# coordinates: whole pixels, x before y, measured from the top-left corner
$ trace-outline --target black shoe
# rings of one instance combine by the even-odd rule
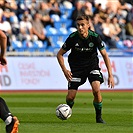
[[[18,128],[19,122],[17,118],[18,117],[14,117],[13,116],[12,121],[9,125],[6,126],[6,133],[17,133],[18,132]]]
[[[101,118],[96,118],[96,123],[101,123],[105,124],[106,122],[100,117]]]

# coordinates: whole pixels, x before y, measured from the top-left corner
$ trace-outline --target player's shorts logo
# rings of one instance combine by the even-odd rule
[[[100,71],[98,70],[93,70],[89,73],[92,74],[96,74],[100,75]]]
[[[81,82],[81,78],[79,78],[73,77],[71,80],[71,82]]]

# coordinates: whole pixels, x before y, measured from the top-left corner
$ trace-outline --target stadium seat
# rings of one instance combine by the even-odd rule
[[[55,14],[52,14],[50,17],[55,21],[60,21],[60,19],[59,15]]]
[[[13,23],[18,23],[18,21],[19,21],[17,16],[11,16],[9,19],[11,24],[12,23],[15,24]]]
[[[20,41],[16,40],[17,41],[13,41],[11,42],[12,48],[12,49],[18,52],[21,52],[25,51],[26,47],[27,46],[23,45],[24,44]]]
[[[124,49],[124,45],[122,41],[119,41],[116,43],[116,47],[119,49]]]
[[[46,31],[46,35],[54,35],[58,33],[56,32],[58,32],[56,28],[52,27],[49,25],[47,26],[46,26],[44,30]]]
[[[70,19],[73,11],[75,8],[74,7],[70,9],[63,7],[61,7],[60,10],[63,15],[68,19]]]
[[[58,35],[64,35],[68,34],[68,30],[65,28],[62,27],[57,30],[58,32],[57,36]]]
[[[43,44],[43,42],[38,40],[39,41],[35,41],[33,42],[35,47],[36,47],[36,50],[40,52],[44,52],[46,50],[47,46],[47,42],[45,40]]]
[[[54,25],[56,29],[63,28],[69,29],[67,28],[71,27],[72,23],[72,20],[71,19],[67,19],[67,22],[66,20],[62,20],[57,22],[54,22]]]
[[[68,34],[72,34],[70,33],[74,32],[78,30],[74,27],[70,27],[68,30]]]
[[[50,40],[53,45],[53,46],[57,47],[61,47],[62,45],[65,41],[68,36],[68,34],[60,34],[62,33],[54,35],[47,36]]]
[[[38,50],[38,47],[36,43],[32,42],[27,42],[28,46],[27,48],[29,52],[34,52]]]

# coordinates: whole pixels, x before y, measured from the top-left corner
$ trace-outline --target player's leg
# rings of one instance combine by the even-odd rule
[[[68,82],[68,93],[66,97],[66,103],[72,108],[74,104],[74,100],[76,96],[78,89],[78,87],[86,82],[87,77],[86,72],[83,71],[85,70],[82,70],[78,71],[72,71],[73,77],[72,75],[72,80]]]
[[[92,70],[89,75],[88,78],[90,82],[92,89],[92,90],[94,97],[93,103],[96,113],[96,122],[99,123],[105,123],[102,119],[101,114],[102,116],[102,98],[100,90],[100,84],[103,83],[104,79],[103,81],[103,76],[101,72],[99,71],[101,70]]]
[[[94,97],[94,102],[98,103],[102,102],[102,98],[100,90],[100,82],[98,81],[94,81],[91,83],[92,89],[92,90]]]
[[[74,100],[76,96],[77,90],[71,89],[67,91],[69,92],[68,93],[66,97],[66,101],[67,105],[71,106],[69,107],[72,108],[74,104]]]
[[[13,116],[9,110],[7,105],[4,99],[0,97],[0,118],[5,122],[6,126],[6,133],[12,133],[10,132],[17,133],[18,131],[18,126],[19,122],[17,118],[18,117],[13,117]]]
[[[94,81],[91,83],[92,89],[92,90],[94,97],[93,103],[96,113],[96,122],[99,123],[105,123],[102,119],[102,98],[100,90],[100,81]]]
[[[9,110],[8,107],[4,99],[0,97],[0,117],[4,122],[8,117],[11,116],[11,114]],[[12,120],[9,118],[9,123]],[[8,120],[7,120],[8,121]],[[8,122],[7,123],[8,123]]]

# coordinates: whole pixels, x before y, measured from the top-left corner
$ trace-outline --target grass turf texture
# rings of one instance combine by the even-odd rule
[[[0,96],[4,98],[6,101],[12,113],[18,117],[20,121],[19,132],[20,133],[45,133],[43,132],[50,133],[133,133],[133,107],[132,103],[133,101],[132,92],[102,92],[103,100],[103,119],[108,123],[106,124],[96,124],[95,121],[95,116],[94,109],[92,103],[93,97],[91,92],[78,92],[75,100],[75,104],[73,108],[73,113],[71,117],[67,120],[63,121],[59,119],[55,116],[55,110],[57,106],[61,103],[65,103],[65,99],[66,93],[60,93],[54,92],[56,93],[14,93],[16,94],[10,93],[4,93],[0,94]],[[1,119],[0,121],[0,133],[4,133],[5,131],[5,125]]]

